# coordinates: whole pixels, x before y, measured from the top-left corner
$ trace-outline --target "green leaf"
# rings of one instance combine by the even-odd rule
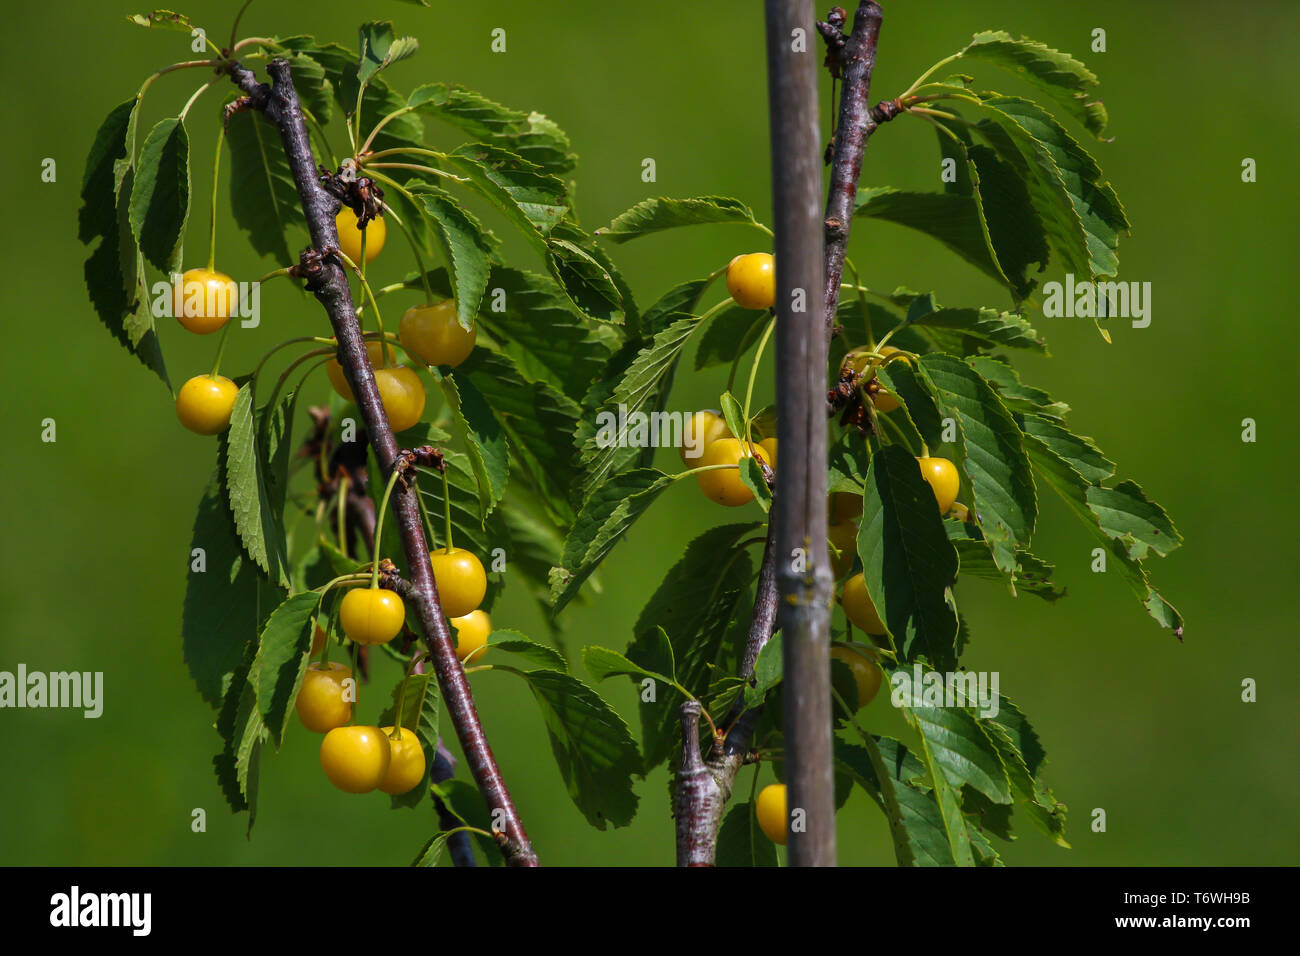
[[[258,650],[249,672],[249,681],[256,694],[258,712],[271,740],[278,749],[282,743],[293,701],[307,664],[313,636],[315,619],[321,600],[320,593],[309,591],[288,597],[269,617],[258,638]]]
[[[751,802],[735,803],[724,818],[717,838],[715,865],[719,867],[775,867],[779,865],[775,845],[763,834],[758,826]]]
[[[993,254],[980,209],[974,197],[952,193],[908,192],[889,187],[878,187],[859,190],[853,215],[873,218],[894,223],[929,235],[1001,284],[1015,289]]]
[[[963,57],[981,59],[1007,69],[1048,94],[1091,133],[1100,139],[1108,120],[1107,110],[1091,91],[1098,83],[1097,77],[1082,63],[1071,56],[1024,37],[1017,38],[1003,31],[983,31],[975,35],[972,41],[961,53]]]
[[[1069,844],[1065,838],[1066,807],[1056,801],[1049,790],[1041,786],[1036,778],[1046,756],[1035,732],[1017,706],[1007,698],[999,696],[999,709],[996,717],[982,720],[981,725],[997,749],[1020,806],[1024,808],[1035,825],[1057,845],[1069,848]]]
[[[912,702],[908,708],[925,742],[927,751],[955,790],[970,786],[996,804],[1009,804],[1012,800],[1010,785],[997,749],[983,728],[983,723],[969,710],[961,706],[928,706]],[[913,687],[912,694],[920,694],[920,690]],[[940,679],[944,676],[932,671]]]
[[[189,148],[187,132],[179,118],[167,118],[155,125],[148,135],[138,157],[129,210],[132,232],[145,258],[164,274],[170,274],[178,270],[182,242],[188,218],[190,201]]]
[[[979,339],[986,343],[1046,353],[1045,343],[1023,315],[989,308],[940,308],[916,320],[915,325],[954,330]]]
[[[1005,406],[1014,413],[1024,412],[1048,414],[1058,418],[1064,417],[1070,410],[1068,405],[1054,401],[1048,393],[1035,387],[1025,385],[1015,370],[1003,361],[987,356],[970,356],[966,363],[976,370],[997,391]]]
[[[410,790],[391,799],[392,808],[413,807],[419,803],[427,789],[439,739],[440,694],[436,676],[428,673],[407,675],[393,689],[391,702],[379,716],[377,726],[401,727],[416,734],[425,757],[425,773],[420,782]],[[399,699],[402,707],[398,712]]]
[[[125,168],[131,165],[126,159],[128,144],[136,119],[137,98],[133,97],[111,110],[97,131],[86,161],[81,190],[82,205],[79,211],[79,240],[88,244],[98,237],[116,235],[118,230],[118,193]]]
[[[615,651],[602,647],[589,645],[583,648],[583,662],[596,684],[612,676],[621,675],[635,679],[645,677],[662,683],[670,687],[675,683],[675,678],[641,666]],[[660,632],[663,636],[663,642],[668,640],[661,627]]]
[[[482,142],[508,150],[552,173],[566,173],[574,167],[576,158],[572,153],[567,135],[554,123],[538,112],[525,113],[506,107],[462,86],[442,83],[433,83],[417,87],[408,98],[409,105],[418,107],[421,112],[451,124]]]
[[[759,527],[755,522],[716,526],[695,537],[687,546],[681,558],[671,567],[640,613],[633,628],[634,640],[625,653],[629,660],[650,671],[673,674],[678,683],[698,697],[705,695],[711,683],[710,668],[719,657],[729,625],[738,618],[747,623],[748,609],[740,607],[739,600],[755,574],[752,562],[739,543]],[[676,694],[659,694],[656,700],[639,702],[646,772],[668,759],[681,737]]]
[[[465,144],[447,156],[447,165],[469,179],[469,185],[495,206],[519,229],[541,255],[546,256],[550,253],[544,238],[568,215],[570,207],[564,184],[561,180],[522,158],[499,147],[482,144]]]
[[[204,700],[215,707],[220,705],[224,693],[248,646],[259,631],[267,613],[279,600],[241,548],[222,488],[215,471],[200,501],[193,529],[182,620],[182,631],[185,662]]]
[[[564,658],[553,647],[533,641],[517,631],[506,629],[494,629],[490,636],[489,647],[521,657],[537,667],[564,672],[569,670]]]
[[[554,755],[570,796],[591,825],[602,830],[611,822],[615,827],[628,825],[635,816],[638,800],[632,790],[631,776],[640,770],[640,755],[624,721],[606,702],[587,685],[571,675],[547,669],[524,672],[498,665],[498,669],[512,670],[527,682],[541,710]]]
[[[529,381],[542,381],[555,387],[576,401],[581,400],[601,372],[611,352],[609,329],[594,330],[552,277],[497,265],[492,267],[486,287],[492,292],[480,302],[477,321],[493,338]],[[428,273],[427,278],[435,293],[450,295],[451,290],[445,269]],[[409,277],[403,284],[414,291],[422,288],[420,278]]]
[[[647,410],[654,411],[664,383],[670,379],[682,351],[697,325],[696,317],[687,315],[678,319],[654,336],[651,342],[639,351],[618,380],[611,394],[589,422],[579,423],[580,460],[584,467],[579,492],[585,499],[609,479],[611,474],[633,461],[641,450],[652,445]]]
[[[552,578],[553,615],[557,614],[575,595],[583,583],[599,565],[631,526],[674,480],[669,476],[652,468],[641,468],[615,476],[590,495],[576,517],[565,543],[563,570]]]
[[[1116,566],[1124,580],[1155,621],[1181,638],[1184,621],[1178,611],[1151,586],[1147,573],[1136,554],[1145,555],[1150,546],[1148,542],[1159,536],[1151,531],[1170,533],[1172,526],[1162,509],[1150,502],[1136,485],[1126,481],[1112,490],[1116,493],[1105,496],[1104,516],[1092,507],[1090,496],[1098,486],[1090,484],[1076,468],[1039,438],[1025,434],[1025,447],[1036,474],[1054,489],[1107,551],[1108,567]],[[1173,546],[1160,545],[1172,549],[1182,538],[1172,531]]]
[[[223,700],[216,726],[224,747],[213,759],[214,768],[223,794],[234,812],[249,811],[248,832],[252,829],[256,817],[258,774],[261,747],[269,735],[257,707],[257,693],[249,679],[249,673],[257,646],[251,640],[246,647],[244,659],[234,673]]]
[[[944,522],[958,555],[960,575],[964,578],[972,577],[999,582],[1008,581],[1008,576],[995,563],[992,552],[977,526],[951,519]],[[1024,591],[1052,602],[1065,595],[1065,588],[1051,580],[1054,567],[1026,550],[1016,550],[1016,566],[1010,577],[1013,592]]]
[[[694,362],[695,371],[731,363],[753,346],[762,334],[769,316],[765,311],[745,309],[739,306],[730,306],[719,313],[710,321],[700,339]]]
[[[157,9],[147,14],[128,15],[127,19],[136,25],[148,28],[158,28],[169,31],[190,34],[194,28],[190,20],[186,15],[165,9]]]
[[[238,534],[246,552],[263,571],[284,587],[288,584],[287,569],[282,560],[284,548],[284,533],[280,515],[276,513],[272,499],[267,489],[265,466],[260,452],[250,384],[246,383],[239,390],[232,411],[230,428],[220,438],[220,462],[228,501]]]
[[[703,196],[694,198],[676,199],[662,197],[643,200],[613,219],[610,224],[596,231],[596,235],[619,243],[648,234],[682,226],[713,223],[736,223],[757,224],[751,209],[739,200],[718,196]]]
[[[934,353],[921,357],[921,367],[937,389],[940,404],[957,418],[965,455],[958,464],[969,479],[980,526],[999,567],[1010,574],[1016,567],[1016,547],[1027,545],[1032,536],[1037,516],[1037,497],[1032,473],[1018,426],[992,387],[968,365],[949,355]]]
[[[364,83],[370,80],[379,72],[393,63],[414,55],[418,48],[418,41],[412,37],[394,38],[392,22],[386,21],[373,21],[363,24],[359,29],[359,59],[358,78]]]
[[[143,288],[143,261],[137,257],[128,227],[121,234],[106,235],[84,265],[84,278],[92,306],[100,320],[126,350],[136,356],[144,366],[154,372],[171,392],[171,387],[160,346]],[[128,252],[131,258],[130,279],[124,274],[122,259]],[[126,201],[129,194],[123,193],[122,225],[126,226]],[[124,249],[120,242],[128,243]]]
[[[957,556],[945,532],[930,485],[924,481],[915,458],[902,448],[894,445],[881,447],[872,459],[864,502],[864,515],[856,542],[868,591],[906,662],[924,654],[937,669],[950,670],[955,665],[956,613],[945,595],[957,574]]]
[[[505,430],[511,447],[521,461],[524,471],[534,486],[544,491],[547,506],[564,525],[571,519],[566,502],[579,477],[570,438],[578,427],[580,406],[546,382],[528,380],[509,356],[479,348],[455,370],[458,382],[468,380],[482,395]]]
[[[423,845],[410,866],[419,868],[437,866],[451,834],[446,832],[438,832]]]
[[[494,248],[481,224],[460,206],[443,190],[427,184],[417,184],[412,187],[414,196],[421,206],[421,210],[430,220],[448,266],[459,324],[467,330],[473,327],[489,277]]]
[[[755,663],[753,677],[747,684],[744,691],[745,707],[750,708],[761,706],[766,696],[767,692],[781,683],[783,675],[783,655],[782,636],[779,632],[770,638],[760,651]]]
[[[624,320],[622,293],[608,257],[590,245],[590,237],[568,222],[556,224],[547,243],[549,269],[571,300],[586,314],[598,320],[619,324]]]
[[[1143,561],[1151,550],[1163,558],[1182,544],[1182,537],[1163,508],[1149,498],[1135,482],[1125,480],[1111,489],[1094,485],[1088,488],[1086,494],[1089,507],[1098,518],[1102,531],[1110,537],[1123,541],[1133,559]]]
[[[1114,475],[1115,465],[1104,456],[1091,438],[1075,435],[1057,421],[1038,414],[1022,414],[1017,418],[1024,434],[1035,438],[1072,466],[1090,484],[1098,484]]]
[[[235,221],[247,233],[249,242],[258,255],[271,258],[279,265],[296,261],[289,248],[287,232],[291,226],[306,229],[296,188],[277,131],[252,112],[236,113],[228,123],[226,136],[231,152],[231,206]]]
[[[481,513],[484,520],[504,495],[509,475],[509,450],[505,432],[488,403],[467,375],[459,380],[454,374],[440,378],[439,383],[451,414],[453,429],[458,440],[466,449],[477,483]]]
[[[1037,272],[1043,272],[1050,259],[1050,248],[1043,223],[1035,209],[1025,182],[1013,167],[1000,159],[995,151],[983,145],[973,145],[968,149],[969,171],[989,242],[1000,267],[1010,281],[1010,288],[1017,301],[1025,299],[1037,285],[1037,281],[1029,276],[1031,266],[1037,265]]]
[[[977,126],[1004,161],[1010,163],[1024,181],[1051,243],[1061,256],[1066,271],[1091,278],[1114,275],[1118,272],[1118,236],[1130,227],[1120,202],[1091,156],[1050,115],[1030,101],[1015,97],[989,96],[980,103],[985,117]]]

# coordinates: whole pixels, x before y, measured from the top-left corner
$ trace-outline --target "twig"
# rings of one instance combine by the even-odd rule
[[[876,0],[861,0],[854,16],[853,27],[838,53],[843,82],[831,160],[832,169],[824,222],[826,249],[825,321],[828,332],[833,326],[839,301],[840,287],[862,161],[866,143],[878,124],[869,103],[869,95],[883,13]],[[882,115],[888,108],[878,105]],[[825,38],[828,30],[819,28]]]
[[[342,203],[322,187],[303,114],[286,59],[275,58],[266,65],[273,85],[260,84],[252,72],[233,60],[225,68],[239,89],[248,97],[249,108],[259,111],[278,129],[309,228],[313,248],[304,252],[299,273],[328,314],[339,346],[339,358],[373,444],[383,477],[387,481],[400,452],[383,408],[358,323],[348,281],[340,259],[334,252],[339,242],[334,219]],[[414,479],[394,490],[393,509],[411,579],[410,597],[425,637],[444,700],[471,773],[500,832],[499,842],[508,865],[535,866],[537,859],[485,737],[439,601],[419,512]]]

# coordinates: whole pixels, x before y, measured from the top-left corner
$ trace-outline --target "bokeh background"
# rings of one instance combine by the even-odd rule
[[[1294,292],[1300,105],[1289,89],[1300,6],[1260,0],[1230,9],[1208,0],[888,1],[876,79],[877,97],[898,92],[919,72],[987,27],[1023,33],[1083,57],[1101,76],[1114,142],[1091,146],[1125,201],[1135,233],[1121,245],[1122,278],[1153,283],[1154,322],[1143,331],[1117,323],[1108,347],[1087,320],[1039,320],[1053,357],[1016,357],[1024,376],[1074,406],[1073,421],[1172,513],[1187,543],[1169,558],[1151,561],[1155,581],[1188,621],[1182,645],[1148,619],[1117,576],[1089,572],[1090,538],[1046,495],[1035,551],[1056,563],[1069,597],[1053,606],[975,581],[958,590],[975,638],[965,663],[1001,673],[1002,689],[1028,712],[1049,752],[1048,781],[1070,808],[1072,851],[1053,847],[1026,824],[1003,858],[1015,864],[1277,864],[1297,862],[1297,680],[1295,467],[1297,335]],[[114,344],[87,306],[75,224],[82,164],[98,122],[157,66],[190,56],[185,36],[130,27],[119,4],[47,0],[27,12],[22,46],[3,59],[6,205],[3,375],[0,380],[7,430],[0,496],[5,505],[0,563],[0,669],[105,671],[107,703],[98,721],[67,711],[0,710],[0,862],[15,864],[405,864],[437,826],[429,807],[392,812],[383,798],[339,794],[319,774],[315,738],[295,724],[281,753],[263,760],[260,816],[251,841],[223,803],[209,765],[218,740],[181,659],[179,623],[193,511],[214,461],[214,443],[180,429],[162,385]],[[311,33],[353,45],[360,20],[391,17],[423,46],[389,75],[401,90],[435,79],[462,83],[513,106],[544,111],[569,131],[579,156],[577,203],[589,229],[649,195],[733,194],[768,219],[770,194],[761,3],[753,2],[440,2],[431,10],[389,0],[286,0],[252,6],[244,34]],[[484,673],[473,680],[484,724],[541,858],[548,864],[671,864],[674,842],[663,770],[638,785],[642,809],[630,828],[593,831],[566,797],[531,697],[511,675]],[[623,647],[650,588],[702,527],[734,518],[680,486],[611,555],[598,602],[569,612],[569,642]],[[850,250],[872,286],[933,289],[945,305],[1003,304],[1000,290],[933,242],[890,225],[858,222]],[[721,225],[646,238],[613,250],[642,304],[756,246],[757,232]],[[871,141],[863,183],[938,189],[934,132],[905,118],[885,128]],[[284,284],[264,290],[262,327],[232,336],[226,367],[244,369],[274,341],[323,328],[317,306]],[[195,201],[188,262],[201,262],[219,92],[209,93],[192,114]],[[885,821],[860,794],[839,815],[842,863],[891,864]],[[212,342],[163,331],[174,381],[209,367]],[[142,126],[178,109],[202,77],[186,71],[154,84]],[[227,218],[219,235],[218,266],[242,279],[265,272]],[[713,406],[726,370],[679,378],[672,408]],[[217,37],[228,31],[236,0],[187,0],[182,8]],[[509,589],[493,618],[539,637],[545,633],[536,609]],[[371,274],[399,276],[409,267],[397,237]],[[636,727],[631,683],[613,680],[602,688]],[[879,702],[865,714],[872,727],[895,729],[898,718]],[[1013,92],[1015,81],[981,68],[986,85]],[[1242,158],[1258,160],[1258,183],[1241,183]],[[57,419],[58,443],[39,441],[43,418]],[[507,30],[507,53],[489,52],[489,32]],[[1241,702],[1242,679],[1258,680],[1258,703]],[[207,809],[207,833],[191,833],[191,810]],[[1088,52],[1096,27],[1107,30],[1107,53]],[[656,159],[658,182],[641,182],[642,158]],[[44,157],[57,160],[57,182],[39,180]],[[1245,417],[1258,422],[1258,443],[1241,442]],[[1094,807],[1107,811],[1106,833],[1089,829]]]

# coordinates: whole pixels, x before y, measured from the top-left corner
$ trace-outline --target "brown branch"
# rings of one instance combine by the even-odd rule
[[[827,24],[819,28],[828,43],[828,53],[838,45],[838,60],[843,82],[831,159],[831,176],[824,221],[826,266],[825,273],[825,323],[828,331],[833,327],[838,305],[841,282],[862,161],[867,141],[878,124],[869,105],[869,95],[883,13],[879,4],[872,0],[860,0],[851,31],[845,38],[836,28],[833,32],[844,42],[832,41],[828,36]]]
[[[273,85],[260,84],[251,71],[234,61],[225,70],[249,100],[249,108],[258,110],[278,129],[308,225],[312,247],[303,254],[300,271],[308,289],[325,308],[339,344],[338,355],[369,434],[385,481],[398,459],[399,450],[382,405],[359,326],[343,262],[334,253],[339,243],[334,220],[341,201],[322,188],[304,119],[286,59],[274,59],[266,66]],[[500,825],[499,842],[508,865],[537,866],[537,860],[485,736],[438,597],[421,519],[415,481],[399,482],[392,496],[394,517],[401,537],[410,580],[409,595],[425,637],[445,703],[470,770],[490,812]]]

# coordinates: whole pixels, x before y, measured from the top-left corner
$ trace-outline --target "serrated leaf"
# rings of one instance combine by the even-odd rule
[[[487,283],[488,295],[481,300],[477,320],[529,381],[543,381],[554,386],[575,401],[581,400],[603,368],[611,352],[610,336],[590,329],[588,322],[551,276],[493,265]],[[438,268],[426,276],[435,293],[450,295],[451,290],[446,271]],[[422,289],[419,277],[410,277],[404,284],[412,290]]]
[[[529,639],[518,631],[507,629],[493,629],[488,647],[522,657],[536,667],[564,672],[568,671],[567,661],[553,648]]]
[[[757,823],[752,804],[747,801],[732,805],[723,821],[717,837],[715,865],[719,867],[777,867],[778,861],[775,845],[762,832]]]
[[[204,700],[215,708],[220,705],[226,687],[242,660],[245,647],[254,642],[270,609],[279,601],[241,548],[222,488],[215,471],[200,501],[192,533],[182,623],[185,662]],[[195,571],[195,549],[202,549],[202,571]],[[261,607],[263,596],[267,606]]]
[[[871,461],[864,500],[864,514],[856,543],[869,593],[905,662],[924,654],[937,669],[950,670],[955,664],[956,614],[945,596],[957,573],[957,556],[945,532],[931,488],[923,479],[916,459],[902,448],[892,445],[880,448]]]
[[[565,173],[573,168],[576,158],[570,151],[570,140],[559,127],[540,113],[524,113],[501,105],[476,92],[457,85],[434,83],[417,87],[408,97],[408,104],[419,108],[420,112],[445,121],[483,142],[503,148],[553,173]]]
[[[569,223],[557,223],[547,241],[548,268],[571,300],[586,314],[598,320],[620,324],[624,321],[622,289],[615,278],[615,271],[608,257],[590,245],[590,237]]]
[[[756,224],[752,210],[740,200],[718,196],[702,196],[683,199],[662,197],[643,200],[613,219],[609,225],[596,231],[596,235],[619,243],[648,234],[682,226],[712,223],[739,223]]]
[[[628,659],[648,670],[673,674],[679,683],[698,697],[707,692],[710,682],[710,666],[718,659],[729,624],[739,617],[747,618],[747,609],[739,609],[739,599],[755,574],[748,554],[736,546],[759,526],[752,522],[719,526],[701,533],[688,544],[681,558],[671,567],[644,607],[633,627],[634,640],[625,652]],[[681,738],[676,694],[659,694],[656,700],[639,702],[646,772],[667,759]]]
[[[165,275],[178,270],[180,251],[190,208],[189,145],[186,130],[179,118],[167,118],[155,125],[148,135],[137,159],[129,210],[132,232],[145,258]]]
[[[568,525],[572,515],[566,502],[579,478],[570,438],[578,428],[579,406],[547,382],[529,381],[509,356],[479,348],[456,369],[457,380],[469,380],[482,395],[505,430],[511,447],[533,485],[544,492],[544,502],[560,524]]]
[[[770,638],[760,651],[754,665],[754,672],[744,691],[745,707],[750,708],[761,706],[766,696],[767,692],[781,683],[783,675],[783,655],[782,636],[779,632]]]
[[[388,21],[373,21],[363,24],[359,29],[359,57],[358,78],[364,83],[369,81],[379,72],[395,62],[413,55],[418,50],[418,41],[412,37],[394,37],[392,23]]]
[[[957,464],[969,479],[980,526],[999,567],[1010,574],[1016,567],[1015,547],[1029,544],[1037,518],[1037,494],[1019,427],[994,390],[982,377],[964,362],[939,352],[922,356],[920,366],[935,387],[941,407],[957,417],[964,456]]]
[[[193,31],[193,26],[189,19],[186,15],[165,9],[157,9],[147,14],[137,14],[126,17],[129,21],[139,26],[189,34]]]
[[[918,730],[923,736],[928,752],[956,791],[969,785],[996,804],[1009,804],[1012,800],[1010,785],[997,749],[983,728],[982,723],[971,711],[962,706],[931,706],[918,704],[914,699],[909,708]],[[923,692],[920,688],[912,688],[914,696]],[[943,675],[935,674],[942,680]]]
[[[1046,353],[1045,343],[1023,315],[989,308],[940,308],[916,320],[915,325],[954,330],[979,339],[986,343]]]
[[[439,384],[451,414],[453,429],[458,440],[466,449],[477,484],[481,513],[484,519],[493,510],[504,494],[509,475],[509,448],[504,430],[486,400],[467,375],[459,379],[453,374],[440,378]]]
[[[1151,586],[1147,573],[1141,562],[1131,552],[1146,554],[1146,546],[1124,529],[1130,524],[1135,530],[1144,527],[1135,514],[1124,520],[1113,513],[1107,513],[1107,527],[1103,527],[1101,517],[1089,503],[1089,491],[1094,488],[1074,467],[1040,439],[1026,433],[1025,447],[1036,474],[1058,493],[1070,509],[1096,537],[1107,553],[1107,560],[1117,566],[1124,580],[1155,621],[1181,638],[1184,621],[1178,611]],[[1147,501],[1139,490],[1128,506],[1147,513]],[[1117,502],[1112,496],[1107,505],[1112,506]],[[1155,527],[1148,523],[1147,530]]]
[[[591,825],[602,830],[611,822],[615,827],[628,825],[635,816],[638,800],[632,789],[631,776],[640,770],[640,755],[623,719],[591,688],[573,676],[552,670],[517,671],[512,668],[499,668],[511,670],[526,681],[540,708],[556,761],[570,796]]]
[[[222,478],[237,531],[246,552],[263,571],[284,587],[288,584],[287,569],[283,563],[284,533],[280,516],[276,512],[267,487],[266,474],[258,439],[257,421],[253,409],[253,399],[250,383],[245,383],[240,388],[232,410],[230,427],[220,438],[220,457]]]
[[[116,174],[119,162],[127,156],[127,145],[134,123],[138,100],[133,97],[111,110],[96,133],[85,165],[80,195],[83,203],[79,211],[79,226],[78,235],[81,242],[90,244],[96,237],[114,235],[118,232],[118,211],[117,194],[121,180]]]
[[[964,578],[976,578],[999,582],[1008,581],[1008,576],[995,563],[992,552],[977,526],[952,519],[945,522],[950,538],[958,554],[960,575]],[[1051,580],[1054,570],[1053,566],[1027,551],[1019,549],[1016,553],[1016,567],[1009,579],[1014,581],[1013,590],[1030,593],[1052,602],[1064,595],[1065,588]]]
[[[268,256],[281,265],[292,264],[296,259],[290,252],[288,233],[290,227],[306,229],[298,194],[277,131],[253,112],[236,113],[228,124],[226,136],[231,152],[231,208],[236,223],[247,233],[249,242],[260,256]]]
[[[591,494],[580,510],[566,539],[564,553],[564,576],[552,585],[553,615],[557,614],[573,597],[581,586],[635,522],[672,483],[672,477],[651,468],[641,468],[615,476]]]
[[[310,591],[290,596],[272,612],[258,637],[258,650],[249,672],[249,681],[256,694],[258,712],[271,740],[278,749],[282,743],[289,716],[299,683],[306,668],[313,637],[314,625],[321,598],[319,592]]]
[[[563,182],[539,167],[502,148],[484,144],[468,144],[460,147],[447,156],[447,165],[467,178],[470,185],[508,218],[543,257],[549,252],[545,239],[552,229],[567,216],[570,208]]]
[[[467,330],[473,327],[489,277],[494,249],[479,221],[458,205],[448,193],[434,186],[419,184],[413,187],[413,194],[431,223],[447,263],[459,324]]]
[[[973,197],[950,193],[902,191],[889,186],[859,190],[853,215],[888,221],[929,235],[1004,286],[1014,287],[993,255],[983,221],[981,211]]]
[[[1066,271],[1093,279],[1118,273],[1117,251],[1119,234],[1129,229],[1127,218],[1113,190],[1090,155],[1050,115],[1030,101],[1015,97],[989,96],[982,99],[980,107],[985,116],[977,126],[1002,159],[1013,166],[1024,181],[1050,242],[1062,259]]]
[[[996,389],[1005,406],[1014,413],[1025,412],[1050,415],[1060,419],[1071,411],[1068,405],[1053,400],[1049,394],[1041,389],[1024,384],[1015,370],[1003,361],[987,356],[969,356],[966,362]]]
[[[223,741],[223,748],[213,759],[214,768],[223,793],[234,812],[249,811],[248,830],[250,834],[256,817],[259,760],[261,747],[269,735],[258,710],[256,690],[248,678],[255,652],[255,644],[250,640],[240,667],[236,669],[224,698],[217,722],[217,730]]]
[[[1018,38],[1001,30],[978,32],[960,56],[985,60],[1007,69],[1045,92],[1060,104],[1091,133],[1100,139],[1108,120],[1106,108],[1092,93],[1099,80],[1082,62],[1067,54],[1025,37]]]
[[[687,315],[678,319],[654,336],[650,343],[639,351],[618,380],[612,393],[588,423],[579,424],[580,460],[584,465],[579,494],[584,499],[606,481],[615,470],[628,464],[651,442],[644,414],[648,407],[653,411],[662,385],[671,375],[686,344],[697,325],[697,318]]]

